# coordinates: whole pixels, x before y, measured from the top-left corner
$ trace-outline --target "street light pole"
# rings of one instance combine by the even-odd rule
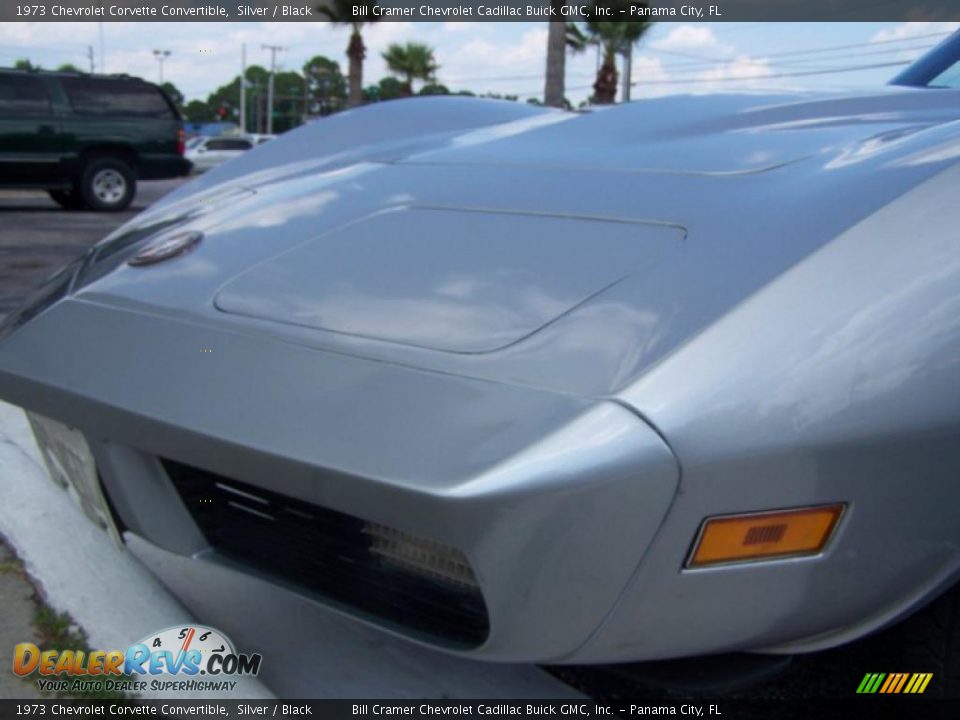
[[[104,75],[106,72],[106,61],[105,52],[104,33],[103,22],[98,22],[99,45],[100,55],[100,72]]]
[[[241,65],[240,88],[240,125],[241,133],[246,133],[246,86],[247,82],[246,77],[246,46],[244,42],[241,47]]]
[[[171,50],[164,50],[154,49],[153,53],[159,64],[159,83],[163,85],[163,63],[171,54]]]

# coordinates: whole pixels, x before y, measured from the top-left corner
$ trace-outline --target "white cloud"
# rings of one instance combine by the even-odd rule
[[[484,23],[469,21],[448,21],[443,23],[443,31],[449,33],[461,33],[467,31],[476,32],[493,27],[488,23]]]
[[[882,30],[874,34],[870,42],[883,42],[906,39],[940,33],[946,34],[960,28],[960,22],[908,22],[899,24],[891,28]],[[928,38],[934,40],[936,38]]]
[[[655,49],[676,51],[691,50],[710,50],[713,56],[733,53],[733,47],[720,43],[712,28],[701,25],[697,26],[685,24],[672,28],[665,37],[651,42],[650,46]]]
[[[704,82],[740,80],[746,81],[775,74],[767,58],[753,58],[746,55],[742,55],[726,63],[699,73],[698,79]]]
[[[669,80],[669,74],[665,68],[661,58],[641,53],[633,56],[631,77],[632,81],[640,84],[632,86],[631,95],[632,99],[637,99],[660,96],[668,92],[667,86],[662,84]]]
[[[770,84],[761,79],[774,74],[775,70],[768,59],[741,55],[701,71],[681,70],[672,74],[659,58],[642,54],[635,57],[632,77],[635,84],[632,91],[633,99],[649,98],[675,94],[698,94],[721,91],[734,91],[759,88],[769,88]]]
[[[478,36],[465,43],[438,48],[437,56],[441,69],[439,75],[442,81],[454,85],[469,83],[469,78],[498,77],[514,77],[524,80],[523,87],[531,87],[531,81],[525,78],[541,77],[544,69],[547,35],[547,29],[535,28],[523,33],[518,42],[495,42]],[[485,88],[482,80],[475,87],[481,92],[487,89],[498,90],[496,82]],[[500,92],[517,92],[508,88]]]

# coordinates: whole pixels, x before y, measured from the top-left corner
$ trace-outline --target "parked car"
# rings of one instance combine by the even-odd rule
[[[904,618],[936,597],[953,609],[914,638],[927,659],[895,669],[935,672],[930,695],[960,678],[960,617],[954,585],[960,575],[960,253],[960,91],[893,86],[872,91],[743,93],[668,97],[585,114],[472,98],[425,98],[379,103],[299,128],[184,185],[117,231],[51,280],[0,329],[0,396],[33,411],[51,456],[67,426],[81,430],[92,471],[79,478],[120,529],[177,554],[253,573],[384,630],[452,653],[498,661],[606,663],[743,651],[775,654],[807,652],[847,643]],[[935,53],[957,67],[959,34]]]
[[[0,188],[45,189],[63,208],[114,211],[127,208],[135,196],[137,179],[158,179],[182,176],[189,172],[189,164],[183,157],[183,134],[179,112],[160,87],[134,77],[63,72],[47,72],[0,69]]]
[[[214,136],[193,138],[186,151],[186,157],[191,163],[195,172],[204,172],[223,163],[240,156],[254,147],[255,142],[245,136]]]
[[[265,134],[249,133],[245,136],[252,141],[254,145],[259,145],[275,139],[279,136],[275,134]]]

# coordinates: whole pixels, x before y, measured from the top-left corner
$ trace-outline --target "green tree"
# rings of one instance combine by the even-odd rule
[[[182,92],[171,82],[166,81],[160,86],[173,102],[177,108],[183,111],[184,108],[185,98]]]
[[[191,122],[212,122],[217,119],[213,111],[204,100],[195,99],[188,102],[183,108],[183,113],[187,120]]]
[[[266,105],[268,93],[269,71],[258,65],[251,65],[246,68],[245,83],[241,86],[239,75],[231,85],[230,91],[238,104],[241,90],[246,94],[246,120],[245,127],[252,131],[264,132],[266,127]],[[237,115],[239,121],[239,107],[237,107]]]
[[[308,113],[313,114],[326,115],[339,110],[344,106],[347,96],[347,85],[346,80],[342,74],[338,63],[322,55],[317,55],[307,61],[303,67],[303,74],[307,84],[308,98]]]
[[[420,90],[418,94],[423,96],[432,95],[450,95],[450,90],[445,85],[434,82],[427,82]]]
[[[351,27],[351,34],[347,48],[349,85],[348,106],[355,107],[363,102],[363,62],[366,55],[366,51],[361,32],[362,27],[377,20],[374,9],[377,5],[376,0],[326,0],[326,4],[317,7],[318,14],[335,24]],[[358,11],[355,15],[354,10]]]
[[[300,125],[304,117],[309,111],[309,93],[306,80],[301,74],[293,71],[275,73],[274,82],[273,130],[277,133],[281,133]]]
[[[431,81],[439,67],[435,60],[433,49],[427,45],[420,43],[409,42],[403,45],[394,43],[389,46],[382,56],[387,65],[389,70],[403,79],[404,96],[409,96],[413,94],[413,81],[420,80],[427,82]]]
[[[381,79],[377,85],[367,87],[364,91],[365,100],[368,102],[376,102],[397,99],[405,96],[403,84],[398,79],[391,77],[386,77]]]
[[[629,15],[630,7],[646,7],[646,3],[640,3],[629,0],[595,0],[585,26],[591,42],[599,46],[602,54],[602,59],[594,85],[594,103],[599,104],[612,104],[615,100],[617,89],[618,73],[616,67],[616,55],[627,52],[654,25],[649,21],[608,21],[595,11],[599,8],[610,9],[609,16],[618,17]]]
[[[35,65],[28,59],[22,58],[15,61],[14,65],[14,69],[21,70],[27,70],[31,71],[36,70],[40,70],[41,68],[40,64]]]
[[[266,111],[266,91],[269,72],[259,65],[251,65],[246,68],[247,126],[251,130],[265,127]],[[240,122],[239,112],[240,108],[241,78],[238,74],[229,82],[219,87],[209,94],[205,102],[209,109],[209,120]]]
[[[273,117],[273,131],[280,133],[300,124],[309,104],[309,97],[304,76],[294,71],[287,71],[274,74]],[[267,125],[269,71],[258,65],[247,66],[245,87],[247,115],[245,126],[251,131],[263,132]],[[240,123],[240,105],[241,79],[239,75],[215,90],[207,97],[206,104],[216,120]]]
[[[56,69],[60,72],[83,72],[78,67],[71,63],[61,63]]]
[[[479,96],[485,98],[501,100],[514,101],[518,101],[519,98],[518,95],[504,94],[488,92]]]

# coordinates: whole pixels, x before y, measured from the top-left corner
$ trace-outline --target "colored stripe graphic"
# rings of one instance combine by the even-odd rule
[[[880,693],[884,694],[888,693],[892,691],[892,687],[896,684],[899,679],[899,673],[893,673],[888,676],[886,680],[881,687],[879,691]]]
[[[900,679],[896,686],[892,691],[892,692],[896,693],[900,693],[908,678],[910,674],[906,673],[900,673]]]
[[[919,694],[924,692],[932,677],[932,673],[915,673],[904,691],[913,694]]]
[[[876,693],[887,674],[883,673],[867,673],[862,680],[860,685],[857,690],[857,693],[866,694],[871,694]]]
[[[932,678],[932,673],[866,673],[855,692],[859,694],[920,694],[924,693]]]

